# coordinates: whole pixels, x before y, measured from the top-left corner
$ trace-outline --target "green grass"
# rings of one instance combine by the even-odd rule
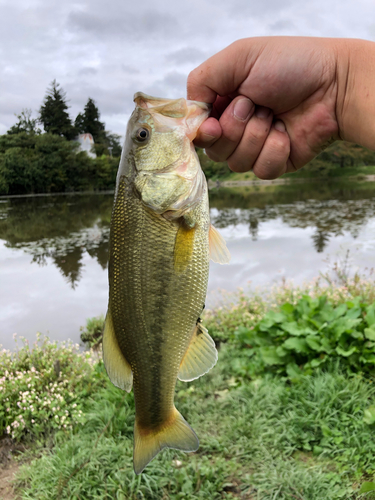
[[[368,166],[346,167],[341,168],[339,167],[330,166],[322,170],[312,170],[303,168],[293,173],[284,174],[280,179],[285,179],[287,178],[291,180],[298,178],[303,178],[310,179],[322,177],[327,178],[352,177],[357,177],[360,179],[368,175],[375,175],[375,166]],[[259,179],[251,170],[250,172],[240,173],[235,172],[225,173],[225,175],[213,177],[213,181],[219,180],[223,181],[259,181]]]
[[[342,167],[342,168],[334,166],[327,167],[322,170],[311,170],[303,168],[294,173],[285,174],[282,178],[289,177],[291,178],[296,177],[300,178],[327,177],[335,178],[340,177],[362,177],[368,175],[375,175],[375,166],[371,165],[372,166],[364,166]]]
[[[22,499],[83,499],[140,498],[151,499],[168,498],[175,499],[232,498],[244,493],[245,497],[264,500],[301,498],[309,500],[358,498],[353,491],[358,487],[363,477],[371,477],[374,472],[374,428],[364,421],[365,410],[375,404],[375,389],[372,383],[360,376],[349,377],[336,365],[325,371],[318,371],[312,376],[302,376],[296,385],[282,379],[268,376],[250,381],[239,377],[231,377],[231,364],[238,353],[237,348],[229,344],[222,347],[218,365],[205,378],[189,384],[178,383],[176,405],[198,434],[200,441],[199,451],[191,455],[167,449],[157,456],[139,478],[133,473],[132,460],[134,409],[133,397],[108,384],[91,399],[86,409],[84,425],[74,431],[56,434],[54,448],[20,470],[19,482]],[[101,363],[97,369],[103,371]]]
[[[134,474],[132,465],[134,408],[133,393],[128,394],[116,388],[108,381],[102,362],[96,364],[92,373],[97,389],[82,402],[83,418],[73,429],[64,429],[55,433],[53,447],[40,449],[31,462],[21,467],[17,480],[18,491],[22,499],[82,499],[206,499],[241,498],[249,500],[334,500],[375,499],[371,491],[364,496],[359,493],[361,486],[371,488],[375,473],[375,387],[371,373],[349,370],[345,359],[333,355],[326,364],[292,377],[262,368],[260,375],[250,367],[255,354],[234,332],[240,328],[255,327],[268,311],[280,311],[284,302],[297,305],[304,293],[316,298],[322,295],[323,288],[316,282],[313,286],[297,289],[285,286],[271,292],[269,296],[240,294],[230,307],[207,312],[205,322],[220,347],[218,364],[207,375],[191,383],[178,382],[176,392],[176,406],[198,434],[200,446],[197,452],[189,454],[165,449],[151,462],[139,477]],[[324,288],[325,301],[313,302],[321,311],[327,311],[327,300],[334,308],[357,296],[368,297],[367,305],[373,302],[372,283],[356,278],[341,286],[331,284]]]

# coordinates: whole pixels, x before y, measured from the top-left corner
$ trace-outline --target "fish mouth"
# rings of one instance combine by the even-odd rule
[[[192,142],[195,138],[200,125],[208,118],[213,105],[203,102],[186,100],[185,98],[174,99],[154,97],[138,91],[134,96],[134,101],[136,104],[136,108],[143,110],[152,115],[155,125],[157,122],[157,127],[160,131],[180,125],[184,127],[186,135]]]
[[[193,105],[197,106],[198,107],[204,111],[211,112],[213,106],[209,103],[206,103],[198,101],[187,100],[187,102],[188,106]]]
[[[188,107],[192,106],[196,106],[202,110],[207,112],[212,110],[212,104],[196,101],[189,100],[182,98],[174,99],[151,96],[142,92],[138,92],[134,94],[133,99],[136,105],[144,109],[164,108],[179,107],[184,104]]]

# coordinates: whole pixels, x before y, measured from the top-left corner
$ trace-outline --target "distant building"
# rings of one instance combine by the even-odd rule
[[[78,152],[79,151],[86,151],[86,152],[91,158],[95,158],[97,157],[95,152],[93,152],[94,141],[93,136],[89,133],[85,133],[83,134],[79,134],[77,138],[76,139],[80,144]]]

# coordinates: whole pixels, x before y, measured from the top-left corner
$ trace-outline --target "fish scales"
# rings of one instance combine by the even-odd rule
[[[192,262],[182,274],[176,276],[173,266],[174,247],[178,226],[145,208],[125,180],[120,182],[120,188],[116,200],[110,252],[113,257],[110,272],[110,280],[113,284],[113,292],[111,302],[120,306],[112,309],[112,319],[116,331],[124,331],[125,335],[119,336],[119,344],[133,370],[133,383],[138,421],[144,427],[156,427],[166,419],[173,408],[173,397],[180,362],[188,346],[197,320],[202,311],[206,294],[208,275],[208,242],[204,235],[197,234],[194,243]],[[202,232],[208,230],[208,219],[202,221]],[[141,251],[144,257],[141,261],[137,256]],[[114,273],[114,269],[118,269],[118,274]],[[126,334],[133,331],[134,335]]]
[[[193,452],[199,444],[194,432],[174,406],[174,395],[177,378],[191,380],[204,374],[216,363],[217,355],[214,343],[200,323],[200,316],[204,307],[208,279],[210,234],[216,239],[216,246],[225,253],[226,247],[210,225],[207,186],[191,141],[199,125],[209,113],[206,105],[178,100],[163,100],[136,93],[137,107],[129,122],[124,150],[119,169],[111,225],[109,271],[109,302],[103,339],[103,357],[108,374],[114,384],[129,391],[133,385],[136,410],[134,452],[134,469],[138,474],[164,446]],[[163,157],[160,146],[170,148]],[[156,166],[151,165],[154,150]]]

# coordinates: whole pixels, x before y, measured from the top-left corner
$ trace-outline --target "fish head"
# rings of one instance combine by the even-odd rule
[[[189,101],[183,98],[175,99],[167,99],[152,97],[138,91],[134,97],[136,105],[128,124],[125,148],[134,158],[137,171],[145,170],[158,171],[163,170],[179,159],[196,136],[200,126],[210,113],[210,104],[193,101]]]
[[[123,155],[119,169],[119,177],[123,175],[134,178],[136,187],[146,205],[160,213],[179,208],[191,206],[192,198],[197,199],[198,192],[197,183],[202,174],[198,159],[192,142],[196,136],[200,126],[208,116],[211,108],[209,104],[183,99],[167,99],[152,97],[138,91],[134,97],[136,105],[128,124]]]

